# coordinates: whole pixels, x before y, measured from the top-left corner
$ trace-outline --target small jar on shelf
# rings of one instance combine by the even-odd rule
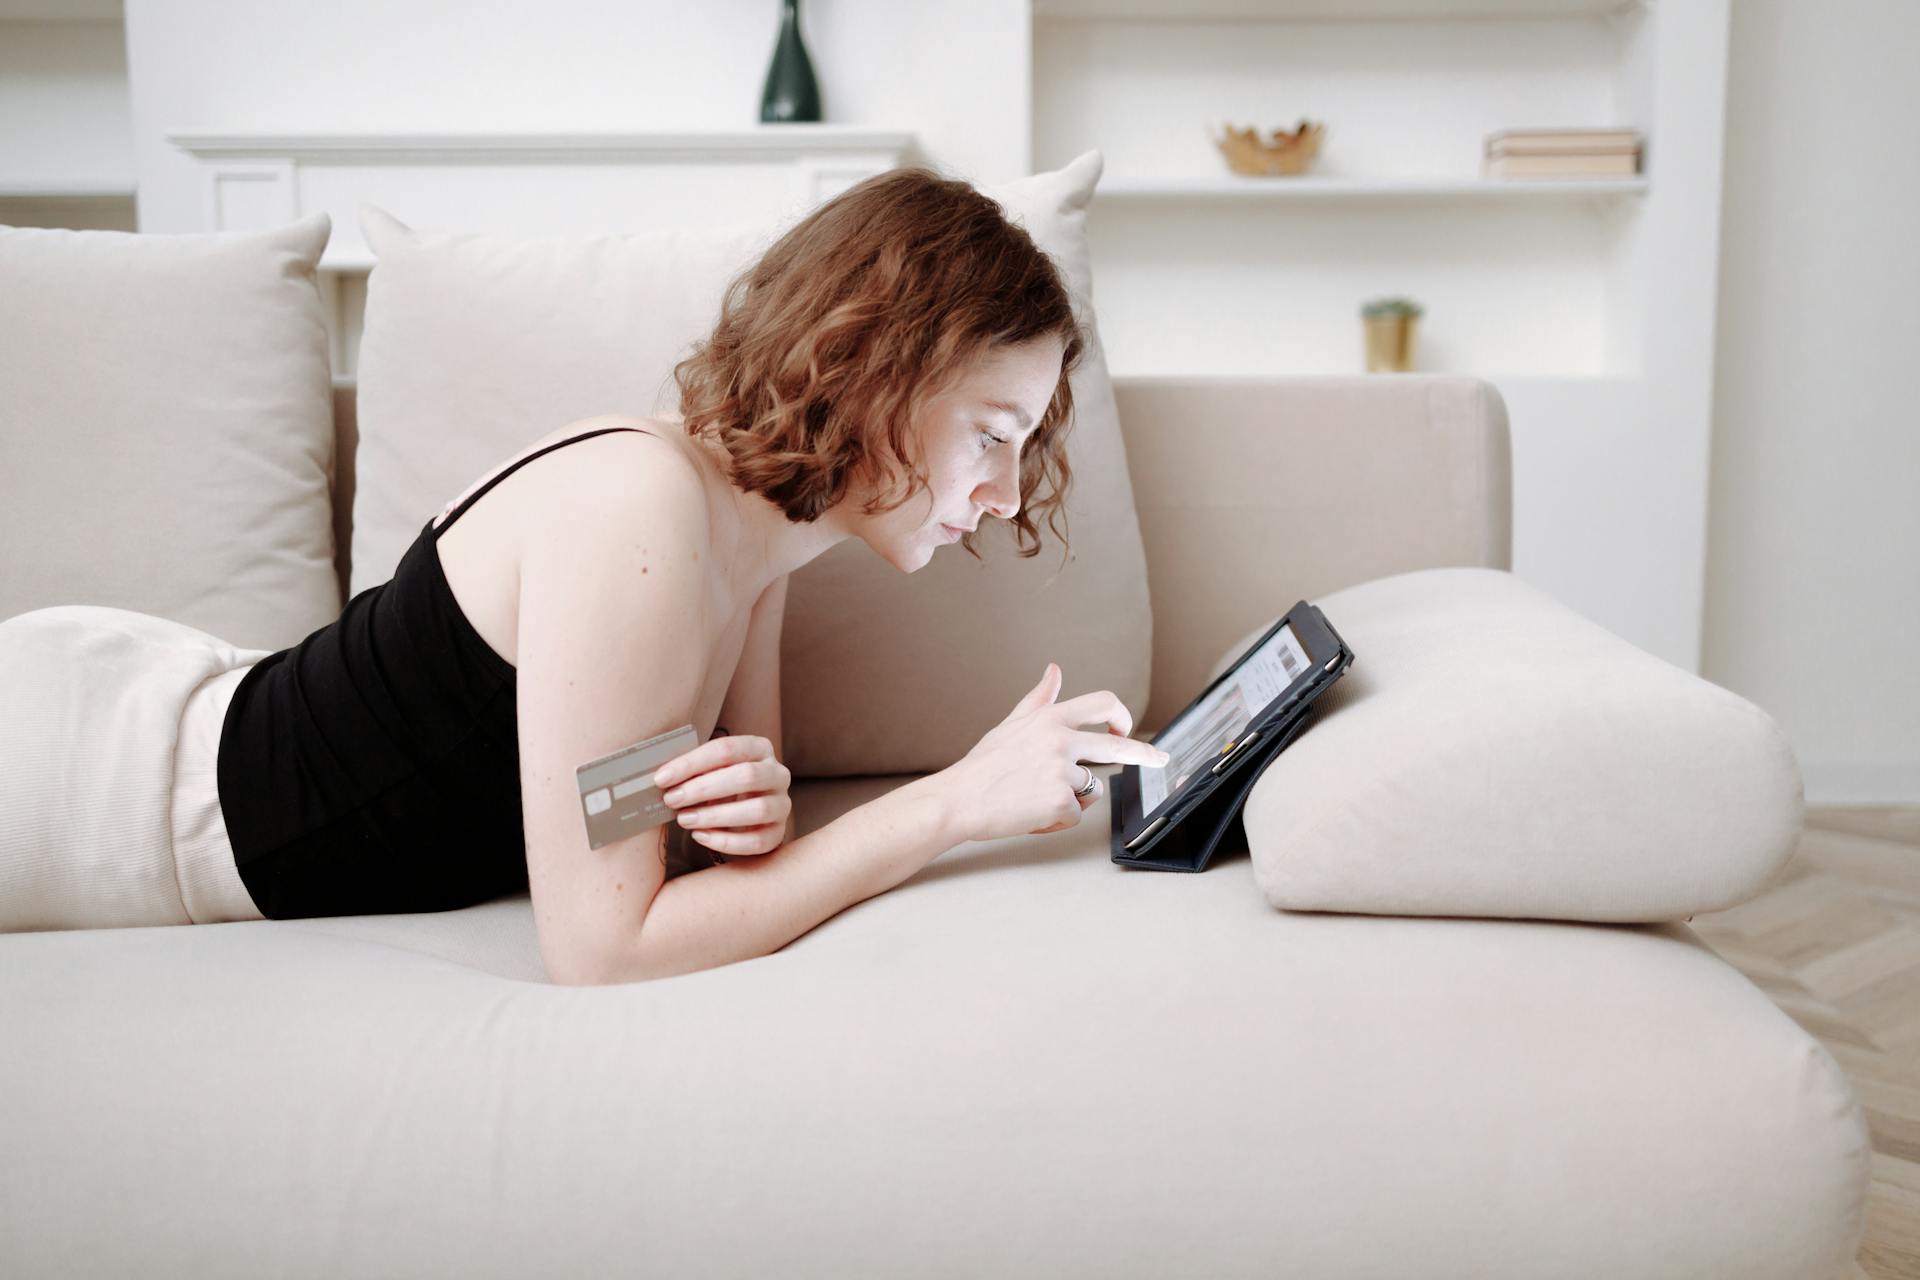
[[[1362,305],[1362,315],[1365,327],[1365,363],[1367,372],[1409,372],[1413,369],[1417,321],[1424,310],[1410,299],[1395,297],[1374,300]]]

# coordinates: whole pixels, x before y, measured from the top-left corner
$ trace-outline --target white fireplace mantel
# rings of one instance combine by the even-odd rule
[[[423,230],[596,236],[665,227],[759,224],[799,214],[865,178],[907,162],[916,149],[912,132],[829,124],[789,124],[709,131],[448,133],[295,133],[179,129],[166,134],[168,141],[194,158],[205,178],[205,230],[264,230],[324,209],[332,216],[334,232],[319,265],[324,272],[366,272],[375,264],[358,226],[360,204],[372,204]]]

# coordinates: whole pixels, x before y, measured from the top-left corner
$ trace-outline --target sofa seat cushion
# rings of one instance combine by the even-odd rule
[[[903,574],[858,538],[849,538],[791,574],[781,640],[783,760],[798,777],[929,772],[959,760],[1028,688],[1049,661],[1059,661],[1074,692],[1110,689],[1137,717],[1146,707],[1151,660],[1151,613],[1142,543],[1112,387],[1094,315],[1085,219],[1104,162],[1090,151],[1060,169],[982,188],[1058,265],[1091,344],[1072,381],[1076,413],[1066,441],[1073,479],[1061,514],[1071,551],[1043,523],[1040,554],[1023,559],[1010,523],[989,519],[977,534],[978,561],[957,546],[941,548],[918,572]],[[672,365],[713,329],[725,286],[785,230],[788,223],[573,237],[460,234],[415,228],[369,205],[361,221],[378,263],[370,274],[360,361],[351,580],[354,594],[387,579],[426,519],[505,458],[572,420],[605,413],[678,415]]]
[[[0,577],[0,619],[50,606],[83,605],[128,609],[185,623],[242,648],[271,650],[294,645],[340,612],[329,494],[334,438],[325,309],[314,278],[332,223],[323,211],[264,231],[172,234],[0,226],[0,545],[7,561]]]
[[[584,989],[545,985],[525,897],[442,914],[0,936],[1,1239],[20,1274],[991,1275],[1729,1276],[1802,1280],[1842,1269],[1859,1243],[1871,1153],[1852,1086],[1826,1050],[1680,923],[1649,927],[1275,913],[1250,889],[1244,856],[1191,877],[1125,869],[1107,861],[1104,802],[1066,833],[960,846],[893,890],[852,906],[771,956],[655,982]],[[903,779],[812,781],[795,787],[800,831],[814,830]]]
[[[1314,601],[1356,654],[1349,671],[1314,705],[1313,720],[1253,783],[1242,816],[1260,888],[1275,908],[1402,915],[1484,916],[1626,922],[1674,921],[1736,905],[1763,889],[1791,856],[1804,823],[1804,790],[1794,754],[1781,728],[1755,704],[1630,644],[1507,571],[1457,566],[1394,575],[1336,591]],[[1241,639],[1214,669],[1216,675],[1271,625],[1271,620]]]

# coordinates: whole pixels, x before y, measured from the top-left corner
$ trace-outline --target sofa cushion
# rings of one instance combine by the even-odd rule
[[[1644,928],[1529,921],[1399,919],[1272,912],[1250,892],[1242,858],[1189,877],[1112,866],[1104,798],[1067,832],[963,846],[765,957],[663,980],[590,989],[547,985],[526,895],[455,912],[0,936],[0,1240],[19,1275],[249,1275],[1154,1276],[1717,1276],[1785,1280],[1837,1274],[1859,1245],[1871,1153],[1860,1103],[1834,1056],[1680,923]],[[899,778],[803,782],[794,793],[800,831],[815,830],[899,784]]]
[[[1049,660],[1061,663],[1069,696],[1104,687],[1139,717],[1147,701],[1151,630],[1144,555],[1108,371],[1093,317],[1084,217],[1102,166],[1099,152],[1089,152],[1058,171],[984,188],[1060,265],[1093,343],[1073,381],[1077,415],[1068,450],[1073,479],[1063,514],[1072,556],[1049,536],[1040,555],[1021,560],[1010,524],[988,520],[977,538],[981,561],[946,547],[916,574],[903,575],[856,538],[843,542],[792,575],[781,649],[785,762],[798,777],[931,771],[957,760],[1031,687]],[[359,367],[357,487],[353,517],[352,592],[384,581],[425,520],[497,463],[559,426],[596,413],[678,413],[670,367],[712,328],[726,282],[783,231],[786,224],[569,238],[417,232],[371,205],[361,218],[377,263],[370,277]]]
[[[0,618],[58,604],[118,607],[179,621],[241,647],[269,650],[290,646],[337,617],[340,606],[329,498],[333,445],[328,337],[314,270],[332,229],[328,214],[318,213],[267,231],[166,234],[0,227],[0,541],[8,566],[0,578]]]
[[[1781,728],[1755,704],[1633,646],[1506,571],[1463,566],[1399,574],[1336,591],[1315,601],[1356,654],[1352,667],[1315,706],[1313,721],[1254,782],[1242,814],[1258,884],[1273,907],[1400,915],[1519,917],[1617,922],[1669,921],[1731,907],[1760,891],[1792,854],[1803,824],[1804,796],[1796,759]],[[1213,670],[1219,674],[1273,622],[1244,636]]]

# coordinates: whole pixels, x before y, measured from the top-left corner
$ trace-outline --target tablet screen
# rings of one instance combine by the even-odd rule
[[[1165,767],[1139,766],[1142,817],[1150,814],[1168,797],[1175,794],[1198,772],[1208,769],[1236,744],[1255,717],[1311,669],[1311,661],[1295,636],[1291,624],[1284,625],[1153,741],[1172,757]]]

